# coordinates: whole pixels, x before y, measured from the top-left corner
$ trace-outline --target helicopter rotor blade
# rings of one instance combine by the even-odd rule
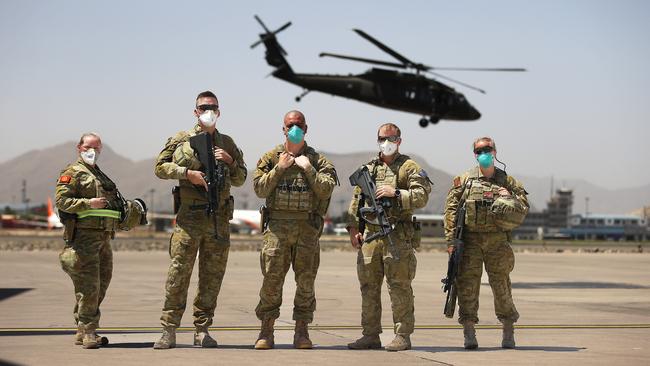
[[[263,22],[258,16],[259,15],[254,15],[254,17],[257,21],[262,27],[265,31],[267,33],[271,33],[269,29],[267,28]]]
[[[481,71],[514,72],[525,72],[528,71],[524,68],[477,68],[455,67],[434,67],[423,65],[429,69],[427,70],[450,71]]]
[[[417,64],[400,54],[384,44],[363,31],[359,29],[353,29],[356,33],[376,46],[382,50],[395,58],[400,61],[404,64],[404,66],[417,68]]]
[[[367,63],[380,65],[398,68],[407,68],[404,64],[371,59],[352,56],[349,56],[323,52],[319,54],[319,57],[330,57],[342,59],[362,62]]]
[[[486,91],[477,87],[473,86],[449,77],[440,74],[432,71],[424,71],[435,76],[439,78],[447,80],[456,83],[460,85],[479,92],[486,95]]]

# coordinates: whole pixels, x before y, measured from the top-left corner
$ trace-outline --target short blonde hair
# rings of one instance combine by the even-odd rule
[[[92,132],[87,132],[82,134],[79,141],[78,146],[82,145],[84,143],[84,139],[91,136],[97,138],[101,144],[101,138],[98,133]]]
[[[474,151],[475,147],[478,142],[486,142],[490,144],[495,151],[496,149],[496,145],[494,141],[491,137],[485,136],[484,137],[480,137],[475,140],[474,141],[472,144],[472,151]]]

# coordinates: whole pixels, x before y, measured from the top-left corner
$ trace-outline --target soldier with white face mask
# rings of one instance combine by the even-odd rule
[[[186,307],[187,295],[191,275],[198,252],[199,279],[197,295],[194,300],[194,345],[206,348],[217,348],[217,342],[208,334],[208,328],[212,323],[218,295],[226,268],[230,243],[229,236],[230,232],[229,221],[232,217],[235,202],[230,194],[230,187],[243,185],[247,172],[242,153],[231,137],[220,132],[216,125],[220,113],[218,100],[212,92],[207,91],[199,94],[196,99],[194,115],[199,121],[192,130],[179,132],[169,139],[158,157],[155,168],[155,174],[162,179],[177,179],[179,183],[177,190],[179,196],[175,201],[179,203],[177,212],[175,228],[170,240],[170,263],[165,290],[165,301],[162,312],[161,321],[163,328],[162,336],[154,345],[154,349],[168,349],[176,346],[176,328],[180,326],[181,319]],[[218,207],[214,213],[206,214],[206,209],[208,205],[207,184],[204,178],[207,169],[198,159],[189,138],[205,132],[212,141],[215,163],[223,166],[225,180],[221,189],[218,193]]]
[[[381,289],[384,277],[387,281],[393,315],[395,339],[384,348],[388,351],[399,351],[411,348],[410,335],[414,329],[414,304],[411,283],[415,275],[417,263],[414,250],[419,247],[420,237],[420,227],[413,219],[413,211],[426,206],[431,189],[431,183],[425,171],[410,157],[399,153],[399,147],[402,141],[400,128],[390,122],[379,127],[377,140],[380,151],[378,157],[365,164],[376,186],[376,199],[387,198],[391,206],[385,208],[389,222],[395,228],[388,236],[399,252],[399,259],[393,257],[389,249],[388,237],[380,237],[371,241],[363,240],[379,230],[379,226],[367,223],[364,232],[359,231],[358,210],[362,200],[360,187],[356,186],[351,204],[348,212],[350,219],[347,227],[353,248],[358,249],[357,270],[362,297],[362,310],[361,321],[363,329],[362,337],[347,346],[351,349],[369,349],[382,348],[379,335],[382,331],[381,322]],[[365,205],[373,198],[364,198]]]
[[[95,331],[99,325],[100,315],[99,308],[111,280],[113,264],[110,242],[118,228],[122,205],[116,185],[96,164],[103,145],[97,133],[85,133],[81,137],[77,147],[79,158],[75,163],[71,164],[62,171],[58,179],[56,189],[56,205],[65,228],[64,233],[65,247],[59,256],[62,269],[72,278],[76,299],[73,312],[76,325],[75,344],[80,345],[87,349],[97,348],[108,343],[107,338],[96,335]]]

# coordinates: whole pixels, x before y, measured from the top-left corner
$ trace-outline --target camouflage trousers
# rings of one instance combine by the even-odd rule
[[[400,251],[400,259],[396,260],[388,256],[388,244],[383,240],[366,243],[358,253],[357,266],[357,271],[362,298],[362,319],[363,335],[373,336],[382,333],[381,320],[382,309],[381,298],[381,288],[385,277],[390,298],[395,334],[402,334],[407,335],[414,332],[414,299],[413,290],[411,285],[416,273],[417,261],[414,251],[408,243],[393,237],[393,241]],[[371,251],[366,247],[377,246]]]
[[[464,236],[465,247],[461,261],[457,280],[459,311],[459,324],[467,321],[478,322],[479,297],[483,265],[485,266],[494,298],[495,313],[500,322],[509,321],[516,322],[519,317],[512,298],[510,275],[515,263],[514,254],[509,244],[508,233],[484,233],[466,232]]]
[[[259,320],[276,319],[280,316],[280,307],[282,303],[282,291],[285,278],[291,265],[295,274],[296,288],[294,299],[293,320],[301,320],[311,323],[316,306],[314,284],[320,261],[320,252],[319,239],[322,228],[322,220],[319,216],[313,219],[299,220],[287,220],[271,219],[263,238],[263,246],[260,257],[260,263],[263,276],[263,282],[260,292],[260,300],[256,308],[256,314]]]
[[[230,243],[229,221],[227,215],[218,215],[218,230],[219,239],[214,238],[215,228],[214,221],[206,215],[205,210],[191,210],[189,206],[183,204],[179,211],[175,228],[170,240],[170,264],[165,289],[165,301],[160,319],[163,326],[179,327],[186,306],[189,283],[198,252],[198,290],[193,303],[193,314],[195,327],[207,327],[211,325],[218,296],[227,265]]]
[[[98,327],[100,318],[100,305],[104,298],[112,276],[113,263],[112,250],[110,244],[112,233],[108,231],[88,229],[77,229],[73,242],[67,243],[59,256],[62,268],[72,279],[76,299],[73,311],[75,324]]]

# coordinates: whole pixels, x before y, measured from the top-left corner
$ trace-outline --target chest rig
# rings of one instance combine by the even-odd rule
[[[506,180],[507,176],[503,172],[497,171],[492,181],[485,178],[481,178],[469,177],[470,181],[467,188],[466,209],[465,225],[469,232],[497,232],[504,231],[495,223],[495,217],[491,209],[493,202],[499,197],[498,190],[502,187],[506,187]]]
[[[315,195],[307,180],[305,173],[298,165],[294,164],[284,172],[273,193],[267,199],[267,206],[269,209],[287,212],[311,213],[315,211],[317,205],[315,201]],[[305,154],[309,159],[312,166],[316,169],[318,169],[316,158],[311,154]],[[271,163],[275,166],[279,160],[279,151]]]
[[[370,173],[377,187],[384,185],[390,186],[397,189],[408,189],[406,182],[400,180],[407,174],[399,174],[404,162],[410,158],[405,155],[399,155],[391,165],[387,165],[378,159],[373,160],[369,165]],[[400,205],[397,198],[393,197],[388,198],[390,206],[385,208],[389,218],[395,218],[399,216],[401,212]]]

